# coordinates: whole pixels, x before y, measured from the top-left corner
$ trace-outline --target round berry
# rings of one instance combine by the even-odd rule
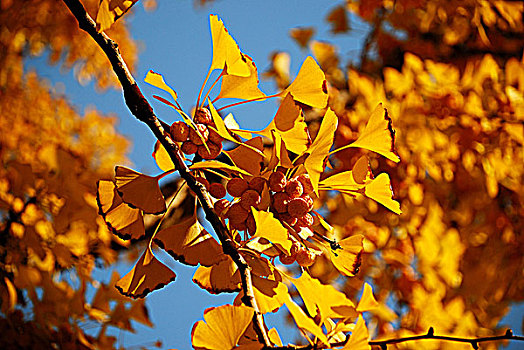
[[[184,154],[189,155],[195,154],[198,150],[198,146],[193,143],[194,142],[188,141],[184,141],[181,147],[181,150]]]
[[[230,207],[227,214],[229,219],[230,223],[241,223],[246,221],[248,217],[248,211],[243,208],[242,207],[239,203],[235,203]]]
[[[313,224],[314,220],[312,215],[308,213],[306,214],[300,218],[297,219],[297,224],[296,222],[295,226],[306,228],[309,227]]]
[[[170,127],[170,133],[173,140],[179,142],[183,142],[187,140],[189,136],[189,127],[184,122],[180,121],[175,121]]]
[[[298,176],[297,179],[302,185],[303,187],[303,193],[307,195],[308,195],[314,192],[314,190],[310,177],[307,173],[305,173]]]
[[[239,178],[233,178],[228,181],[228,182],[226,187],[229,194],[234,197],[241,197],[243,193],[247,190],[248,190],[248,184],[246,180]]]
[[[220,199],[214,203],[214,209],[215,211],[220,217],[225,218],[227,213],[227,211],[231,203],[226,199]]]
[[[305,214],[309,212],[309,206],[307,202],[302,198],[294,198],[288,202],[288,207],[287,205],[288,212],[290,215],[296,218],[300,218],[304,216]]]
[[[212,142],[208,142],[206,143],[207,147],[207,149],[205,145],[199,145],[197,151],[199,156],[200,155],[203,159],[208,160],[215,159],[219,155],[222,150],[222,144],[218,145]]]
[[[260,202],[261,198],[258,192],[254,190],[248,189],[241,195],[241,199],[239,203],[240,203],[243,208],[249,211],[251,210],[251,207],[256,207]]]
[[[264,186],[266,183],[266,179],[262,177],[253,177],[249,182],[249,188],[252,189],[256,191],[260,194],[262,194],[264,187]]]
[[[285,191],[291,198],[295,198],[300,197],[303,193],[303,186],[296,178],[289,181],[288,181],[285,187]]]
[[[218,134],[215,130],[208,128],[209,132],[209,138],[208,136],[209,141],[210,141],[218,145],[221,144],[224,139]]]
[[[289,195],[287,193],[283,192],[278,192],[273,195],[273,209],[278,213],[284,213],[288,211],[287,206],[290,199]]]
[[[297,222],[298,219],[290,215],[289,213],[285,212],[286,213],[279,214],[279,217],[280,221],[284,222],[291,226],[294,226]]]
[[[195,123],[199,123],[209,125],[213,124],[213,121],[211,113],[207,108],[199,108],[196,112],[194,117],[194,121]]]
[[[284,253],[280,253],[279,256],[280,261],[282,264],[289,265],[294,263],[296,259],[296,257],[292,255],[287,255]]]
[[[303,194],[301,198],[308,204],[308,212],[312,210],[313,210],[314,204],[314,200],[308,195]]]
[[[225,197],[226,193],[226,190],[224,186],[220,183],[212,183],[209,187],[209,193],[215,198],[219,199]]]
[[[308,267],[312,265],[314,263],[316,256],[314,253],[307,249],[301,249],[297,252],[296,256],[296,260],[299,265],[303,267]]]
[[[246,221],[246,224],[248,232],[252,237],[255,234],[256,230],[256,222],[252,213],[249,213],[249,215]]]
[[[283,191],[286,186],[287,182],[286,178],[284,173],[278,171],[272,173],[269,178],[269,186],[270,190],[275,192],[279,192]]]
[[[193,142],[194,144],[199,145],[203,145],[203,143],[207,141],[209,137],[209,130],[206,124],[196,124],[196,128],[199,132],[202,137],[202,139],[195,130],[191,128],[189,132],[189,140]]]

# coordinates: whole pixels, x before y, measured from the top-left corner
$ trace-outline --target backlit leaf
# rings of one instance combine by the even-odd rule
[[[183,263],[194,266],[198,264],[206,266],[211,266],[225,259],[221,246],[203,227],[199,222],[195,211],[193,215],[177,223],[158,232],[154,238],[154,242],[166,251],[177,260]]]
[[[266,96],[258,87],[259,82],[257,69],[255,64],[249,56],[245,55],[243,56],[247,61],[250,71],[250,75],[248,76],[225,75],[222,79],[221,88],[220,92],[217,98],[234,98],[246,100],[261,98]]]
[[[361,297],[357,306],[357,310],[358,312],[362,312],[371,311],[376,309],[380,306],[373,295],[373,293],[371,285],[367,283],[364,283],[364,289]]]
[[[177,94],[170,86],[166,84],[162,75],[151,70],[146,74],[144,81],[149,84],[165,91],[169,93],[172,97],[175,102],[177,99]]]
[[[159,214],[166,211],[166,207],[165,200],[158,184],[158,178],[145,175],[128,168],[120,166],[115,167],[115,177],[117,190],[124,202],[134,207],[142,209],[145,213],[154,214]]]
[[[160,169],[164,171],[168,171],[174,169],[174,164],[165,148],[164,147],[158,140],[155,144],[155,147],[153,152],[152,155],[156,162],[156,163]]]
[[[286,228],[282,225],[280,221],[274,217],[273,213],[270,212],[258,211],[252,208],[252,212],[254,216],[256,224],[256,231],[253,237],[262,237],[268,240],[279,247],[287,253],[285,254],[289,254],[290,250],[292,244],[288,237],[288,233]]]
[[[285,302],[285,303],[294,320],[298,327],[312,334],[325,344],[329,343],[328,342],[326,335],[323,333],[322,328],[315,323],[313,319],[308,316],[289,296]]]
[[[264,158],[262,154],[260,153],[263,149],[263,142],[261,137],[255,137],[245,142],[243,147],[241,144],[237,147],[229,151],[225,151],[230,158],[236,166],[242,169],[255,176],[260,175],[261,168],[261,164]],[[257,149],[256,153],[253,149]]]
[[[266,278],[259,277],[253,274],[252,279],[254,296],[260,311],[262,313],[276,312],[284,303],[284,302],[288,297],[288,288],[284,283]],[[243,294],[241,291],[235,299],[235,305],[240,305]]]
[[[193,277],[193,282],[210,293],[215,294],[226,292],[228,293],[241,291],[241,281],[237,266],[231,258],[227,255],[227,259],[221,261],[217,264],[209,267],[201,266],[197,269]]]
[[[242,306],[224,305],[219,307],[207,309],[204,313],[204,321],[198,321],[193,327],[191,332],[192,338],[192,346],[197,349],[222,350],[226,350],[233,349],[237,344],[242,335],[246,330],[252,320],[254,311],[251,307]]]
[[[248,61],[241,52],[237,44],[228,32],[220,18],[216,15],[210,15],[210,24],[213,46],[213,57],[210,69],[210,71],[216,69],[225,69],[227,74],[243,77],[249,77],[251,73],[250,65]]]
[[[362,243],[364,236],[359,234],[344,239],[339,242],[340,248],[335,250],[330,249],[329,256],[333,264],[338,271],[347,276],[350,277],[354,276],[359,270],[361,262],[361,255],[363,248]]]
[[[356,315],[354,304],[345,296],[345,294],[337,290],[331,285],[324,285],[317,279],[311,277],[305,270],[298,279],[292,279],[292,283],[294,284],[303,300],[309,314],[314,318],[320,312],[320,322],[323,323],[326,318],[345,318]]]
[[[356,141],[347,146],[341,148],[355,147],[367,149],[382,155],[387,158],[395,162],[399,162],[400,159],[394,150],[395,131],[393,130],[391,118],[389,117],[386,109],[380,103],[372,113],[365,128],[360,134]]]
[[[153,291],[162,288],[166,285],[175,280],[176,274],[167,267],[154,256],[150,246],[149,245],[131,271],[118,281],[115,286],[124,295],[134,298],[142,298]]]
[[[324,166],[325,160],[333,143],[334,135],[338,125],[338,119],[334,112],[329,107],[325,114],[316,137],[311,146],[306,151],[309,155],[304,163],[305,168],[311,179],[314,189],[318,194],[318,187],[320,176],[324,170]]]
[[[331,25],[331,32],[335,34],[347,32],[349,29],[349,23],[347,15],[347,10],[343,4],[334,8],[328,15],[326,19]]]
[[[391,187],[390,179],[388,173],[380,173],[376,178],[366,185],[364,194],[368,197],[376,201],[397,214],[401,214],[402,212],[400,209],[400,204],[392,198],[393,194]]]
[[[97,31],[104,31],[110,28],[114,22],[128,11],[138,0],[101,0],[100,3],[96,19],[97,27]]]
[[[295,101],[297,101],[315,108],[322,108],[326,107],[328,98],[327,83],[324,73],[320,68],[313,58],[309,56],[307,57],[299,71],[298,75],[293,82],[285,91],[291,93]]]
[[[244,175],[251,176],[252,174],[238,167],[226,164],[219,161],[211,160],[212,161],[207,161],[195,163],[190,166],[190,169],[194,170],[197,169],[205,170],[206,169],[214,169],[221,170],[225,171],[229,173],[239,173]]]
[[[344,345],[343,349],[352,350],[371,350],[371,346],[369,344],[369,333],[367,328],[365,324],[364,317],[360,316],[357,321],[348,342]]]
[[[263,130],[259,132],[254,132],[272,139],[271,130],[275,130],[280,134],[286,145],[288,150],[296,154],[302,154],[311,143],[307,127],[301,112],[301,108],[294,102],[293,97],[288,93],[283,100],[272,122]]]
[[[111,181],[100,180],[97,185],[97,202],[100,214],[104,219],[111,231],[121,238],[126,239],[137,240],[145,235],[145,230],[142,211],[137,208],[132,208],[124,202],[118,193],[115,184]]]

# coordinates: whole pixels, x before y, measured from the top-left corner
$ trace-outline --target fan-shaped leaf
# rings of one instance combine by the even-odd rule
[[[97,27],[97,31],[104,31],[110,28],[114,22],[128,11],[138,0],[101,0],[100,3],[96,19]]]
[[[364,320],[362,316],[360,316],[357,321],[348,342],[344,345],[343,349],[354,350],[371,350],[371,346],[369,344],[369,333]]]
[[[237,266],[231,258],[227,255],[227,259],[221,261],[217,264],[209,267],[201,266],[197,269],[193,277],[193,282],[202,288],[213,294],[236,292],[240,291],[241,287],[241,281]]]
[[[204,321],[199,321],[193,326],[192,333],[192,346],[197,349],[222,350],[229,350],[234,348],[252,320],[254,311],[251,307],[241,306],[225,305],[219,307],[207,309],[204,313]]]
[[[136,208],[132,208],[123,202],[116,189],[116,185],[111,181],[100,180],[97,184],[97,202],[100,214],[104,219],[111,231],[121,238],[126,239],[137,240],[145,235],[145,230],[143,216],[141,210]]]
[[[347,276],[352,277],[359,271],[361,261],[360,260],[363,247],[362,242],[364,237],[361,235],[355,235],[344,239],[338,242],[340,248],[335,250],[331,249],[329,255],[333,264],[338,271]]]
[[[117,166],[115,170],[116,187],[124,202],[134,207],[142,209],[145,213],[158,214],[165,212],[166,208],[165,200],[159,187],[158,178],[145,175],[125,167]]]
[[[221,89],[218,98],[234,98],[248,100],[262,98],[266,96],[258,87],[259,82],[257,68],[251,57],[244,55],[244,57],[247,61],[250,72],[249,76],[243,77],[245,76],[227,75],[223,76],[221,85]]]
[[[325,160],[333,143],[334,135],[338,125],[338,119],[334,112],[329,107],[323,119],[317,135],[311,146],[310,146],[306,152],[310,154],[305,161],[304,165],[313,185],[314,190],[318,193],[318,185],[321,173],[324,171],[324,166]]]
[[[288,233],[286,228],[281,224],[279,220],[274,217],[273,213],[270,212],[258,211],[252,208],[252,212],[254,216],[256,224],[256,231],[253,237],[262,237],[268,240],[279,247],[283,250],[289,255],[290,249],[292,244],[288,237]]]
[[[371,285],[365,282],[362,296],[359,301],[357,308],[358,313],[359,312],[364,312],[374,310],[376,309],[380,306],[373,295],[373,293]]]
[[[160,169],[164,171],[168,171],[174,169],[174,164],[165,148],[164,147],[158,140],[155,144],[155,147],[153,152],[152,155],[156,162],[156,163]]]
[[[293,82],[285,91],[291,93],[295,101],[297,101],[316,108],[322,108],[326,107],[328,98],[327,84],[325,76],[323,72],[312,57],[308,56],[301,67],[297,76]]]
[[[169,93],[172,97],[175,102],[177,99],[177,94],[167,83],[166,84],[162,75],[151,70],[146,74],[144,81],[149,84],[165,91]]]
[[[134,298],[142,298],[153,291],[162,288],[166,285],[175,280],[176,274],[167,267],[154,256],[150,246],[149,245],[131,271],[118,281],[115,286],[124,295]]]
[[[372,181],[366,185],[365,190],[365,195],[370,198],[376,201],[397,214],[401,214],[400,205],[398,202],[392,199],[393,193],[391,187],[390,179],[388,173],[381,173]]]
[[[194,266],[198,264],[206,266],[211,266],[225,259],[221,246],[199,223],[195,211],[194,215],[158,232],[154,238],[154,242],[166,251],[177,260],[183,263]]]
[[[285,302],[285,303],[289,311],[298,327],[313,334],[315,336],[321,341],[325,344],[328,344],[327,337],[323,332],[321,327],[316,324],[313,319],[306,315],[304,311],[289,297]]]

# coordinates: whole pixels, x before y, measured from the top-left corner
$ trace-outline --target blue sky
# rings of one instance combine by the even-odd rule
[[[291,72],[295,75],[308,53],[300,49],[288,34],[291,28],[303,26],[314,26],[317,30],[314,39],[336,43],[343,58],[356,60],[367,29],[365,24],[353,20],[351,24],[355,29],[352,35],[332,36],[324,19],[331,9],[342,1],[317,0],[255,1],[216,1],[204,8],[196,8],[191,0],[159,0],[156,12],[145,12],[139,4],[127,17],[133,38],[140,43],[141,50],[135,77],[159,117],[168,123],[178,119],[174,111],[151,98],[152,94],[167,95],[143,82],[146,73],[150,69],[163,74],[167,82],[177,91],[181,105],[188,111],[193,105],[211,61],[211,42],[208,19],[210,13],[218,14],[243,51],[255,60],[260,74],[270,66],[269,57],[274,50],[285,51],[291,55]],[[234,295],[212,296],[190,282],[195,269],[177,263],[168,257],[163,259],[177,274],[177,281],[147,297],[151,318],[156,327],[151,329],[137,325],[137,335],[124,332],[117,333],[120,344],[127,346],[134,345],[145,345],[159,339],[163,341],[165,348],[190,349],[190,330],[194,322],[201,319],[205,308],[231,302]],[[117,115],[120,121],[117,129],[132,141],[130,156],[134,169],[153,175],[160,172],[151,156],[154,143],[153,136],[147,127],[132,116],[126,108],[120,91],[113,90],[96,94],[93,83],[81,87],[74,79],[71,72],[61,73],[57,67],[48,67],[45,57],[30,60],[28,67],[36,69],[54,85],[59,82],[65,86],[65,93],[79,110],[92,106],[103,112]],[[261,129],[269,123],[277,109],[274,100],[232,110],[239,124],[246,129]],[[270,323],[277,325],[284,341],[293,341],[295,332],[282,328],[282,316],[270,316]],[[273,82],[261,81],[261,89],[270,94],[274,89]],[[111,269],[98,271],[96,276],[108,282],[111,274]],[[122,275],[130,269],[129,265],[121,264],[116,268]],[[517,311],[515,331],[519,331],[519,317],[522,313]]]

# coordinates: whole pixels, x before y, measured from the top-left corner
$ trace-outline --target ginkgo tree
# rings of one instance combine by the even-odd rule
[[[264,348],[325,348],[368,349],[374,344],[386,347],[388,343],[370,341],[363,313],[380,308],[368,283],[356,304],[343,293],[313,277],[309,269],[318,258],[327,259],[340,274],[351,278],[360,270],[364,235],[336,231],[321,214],[322,198],[334,191],[356,198],[368,198],[397,214],[401,213],[399,202],[394,200],[388,173],[373,174],[367,154],[361,156],[350,170],[331,174],[333,155],[350,148],[366,149],[395,162],[401,161],[394,149],[395,132],[388,112],[380,103],[371,109],[365,126],[353,142],[334,148],[334,137],[340,120],[328,105],[328,85],[324,73],[312,57],[307,58],[292,82],[275,95],[268,96],[258,89],[257,69],[252,59],[241,51],[217,15],[210,16],[213,51],[212,62],[192,111],[184,111],[177,102],[177,94],[160,73],[149,71],[145,81],[167,93],[171,98],[154,96],[178,112],[182,120],[169,125],[158,119],[126,67],[113,41],[102,31],[130,7],[133,1],[111,6],[111,1],[101,1],[97,26],[78,1],[64,0],[81,27],[91,35],[106,53],[123,87],[127,105],[136,117],[147,124],[158,139],[152,154],[163,173],[151,176],[120,166],[116,167],[114,180],[99,180],[97,201],[100,213],[112,231],[122,239],[141,239],[145,234],[145,215],[165,215],[169,206],[160,189],[159,180],[177,173],[194,194],[194,209],[174,224],[155,231],[132,270],[116,282],[116,288],[124,295],[138,299],[174,281],[177,275],[154,255],[155,244],[180,262],[197,267],[193,279],[196,284],[211,293],[238,292],[235,303],[205,310],[204,319],[193,326],[192,343],[197,349]],[[222,118],[220,112],[236,105],[279,97],[280,106],[264,130],[241,130],[231,114]],[[276,329],[267,329],[263,315],[280,309],[285,306],[308,345],[303,346],[283,345]],[[304,120],[303,108],[313,108],[323,116],[313,136]],[[215,232],[209,234],[200,222],[203,218],[210,223]],[[235,98],[243,101],[219,106],[222,98]],[[206,91],[207,83],[214,73],[217,78]],[[202,206],[204,217],[197,217],[197,206]],[[475,339],[471,345],[491,339]],[[431,329],[425,337],[436,337]],[[213,91],[220,81],[220,92]],[[514,338],[509,332],[504,339]]]

